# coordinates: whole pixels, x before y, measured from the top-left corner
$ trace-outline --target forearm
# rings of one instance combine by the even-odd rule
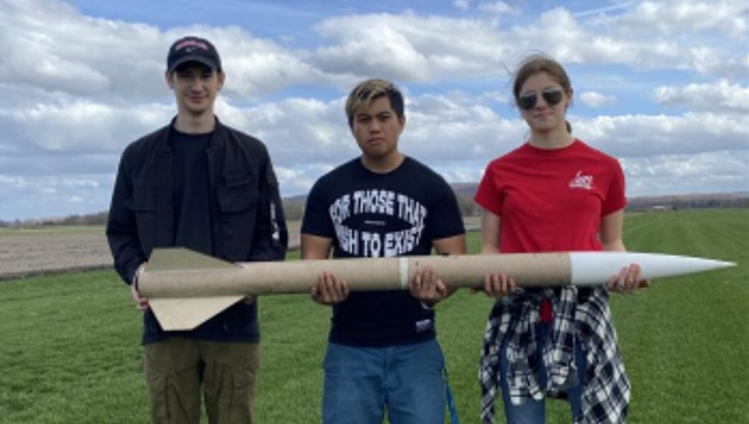
[[[487,210],[483,210],[482,215],[481,229],[482,237],[482,243],[481,254],[496,254],[500,253],[499,247],[500,233],[500,217]]]
[[[599,231],[599,238],[603,246],[603,251],[627,251],[623,241],[623,223],[624,215],[622,210],[604,216],[602,219]]]
[[[500,252],[499,248],[495,245],[491,244],[482,244],[481,253],[482,254],[499,254]]]
[[[619,251],[623,252],[627,250],[622,239],[617,239],[615,240],[611,240],[606,242],[602,242],[604,251],[615,251],[613,252]]]

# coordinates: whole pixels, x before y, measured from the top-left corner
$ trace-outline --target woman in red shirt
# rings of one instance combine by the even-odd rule
[[[560,63],[544,56],[534,55],[524,61],[515,75],[513,90],[515,101],[530,130],[530,137],[525,144],[489,163],[474,200],[482,207],[482,254],[584,251],[625,251],[622,235],[624,209],[626,204],[624,174],[618,161],[573,137],[565,114],[574,97],[570,79]],[[484,291],[497,299],[487,325],[480,374],[483,391],[482,418],[485,423],[494,423],[494,400],[497,390],[501,388],[508,424],[543,424],[545,420],[545,397],[568,398],[575,423],[625,423],[630,396],[630,385],[622,363],[608,303],[608,290],[631,293],[642,284],[639,266],[633,263],[600,287],[515,288],[515,282],[503,275],[485,276]]]

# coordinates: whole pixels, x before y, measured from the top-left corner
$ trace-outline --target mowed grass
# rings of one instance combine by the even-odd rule
[[[652,287],[632,296],[613,296],[612,305],[625,362],[634,387],[629,424],[708,423],[740,424],[749,422],[746,396],[749,391],[749,321],[749,210],[694,210],[630,215],[625,223],[625,239],[629,250],[698,256],[738,262],[737,268],[653,282]],[[148,423],[148,402],[140,369],[140,319],[124,286],[112,271],[97,271],[0,282],[0,423],[27,424]],[[262,364],[258,390],[257,410],[259,423],[320,423],[321,367],[329,324],[329,309],[315,305],[304,294],[261,298]],[[478,423],[479,403],[477,364],[485,322],[492,302],[483,295],[461,291],[438,307],[439,338],[445,352],[461,423]],[[564,402],[550,401],[548,423],[570,423],[568,407]],[[470,234],[470,251],[478,251],[479,235]]]

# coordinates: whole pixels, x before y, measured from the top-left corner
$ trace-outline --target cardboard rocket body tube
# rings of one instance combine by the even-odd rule
[[[732,263],[682,256],[621,252],[578,252],[484,255],[438,256],[411,256],[391,258],[365,258],[276,262],[258,262],[233,264],[180,248],[154,249],[146,271],[139,278],[139,291],[145,297],[165,330],[191,329],[232,304],[250,295],[305,293],[315,284],[321,272],[329,272],[346,281],[351,291],[398,290],[407,289],[408,281],[419,270],[430,265],[444,283],[453,288],[480,287],[486,274],[504,273],[514,279],[518,286],[529,287],[574,285],[602,285],[613,275],[618,274],[622,268],[634,263],[639,264],[644,278],[651,279],[701,272],[736,265]]]
[[[256,295],[301,293],[308,292],[311,286],[315,285],[321,272],[327,271],[346,281],[352,290],[362,291],[406,289],[411,276],[420,269],[430,266],[435,269],[439,277],[452,287],[479,287],[485,274],[503,272],[511,276],[520,284],[527,286],[562,285],[571,283],[571,264],[568,254],[535,254],[529,255],[456,256],[420,256],[389,258],[360,258],[340,260],[312,260],[281,262],[261,262],[243,263],[230,269],[198,270],[148,271],[141,277],[140,290],[145,297],[170,297],[178,290],[181,296],[189,297],[210,296],[242,293]]]

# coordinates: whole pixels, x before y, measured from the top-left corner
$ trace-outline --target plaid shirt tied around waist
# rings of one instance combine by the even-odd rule
[[[529,291],[521,289],[511,296],[497,300],[487,323],[480,362],[479,377],[482,388],[482,421],[486,424],[494,424],[494,403],[500,384],[499,353],[502,342],[506,339],[506,349],[508,364],[507,375],[510,399],[513,404],[520,404],[530,399],[540,400],[545,397],[566,398],[566,389],[578,384],[574,356],[575,343],[579,343],[586,360],[585,380],[581,398],[582,415],[575,420],[575,424],[623,424],[626,420],[631,391],[630,383],[622,362],[608,304],[608,291],[603,287],[591,288],[588,296],[578,296],[578,288],[573,285],[560,288]],[[540,322],[539,305],[545,297],[552,302],[554,313],[553,325],[539,359],[536,330]],[[547,372],[547,385],[541,388],[536,378],[540,358]]]

